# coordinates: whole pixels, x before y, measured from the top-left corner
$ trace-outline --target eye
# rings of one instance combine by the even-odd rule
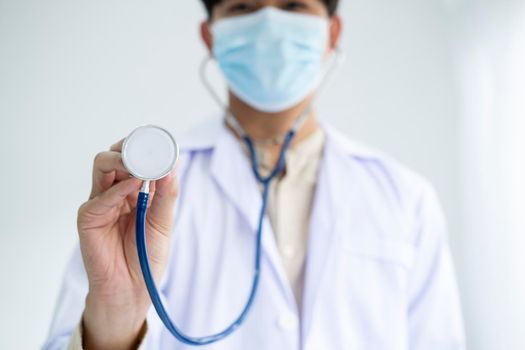
[[[302,11],[306,9],[307,9],[307,4],[301,1],[288,1],[283,5],[283,9],[289,11]]]
[[[253,11],[254,11],[254,5],[248,2],[238,2],[228,6],[227,10],[228,14],[234,15],[239,14],[247,13]]]

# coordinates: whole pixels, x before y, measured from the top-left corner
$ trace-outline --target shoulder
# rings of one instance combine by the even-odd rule
[[[360,179],[374,186],[386,196],[391,196],[402,202],[411,202],[416,201],[426,193],[434,191],[431,183],[423,176],[381,150],[374,148],[348,137],[335,128],[322,121],[322,127],[326,135],[326,141],[331,145],[329,149],[340,157],[343,165],[355,172],[359,175]],[[229,132],[219,114],[210,116],[205,120],[177,138],[180,149],[179,167],[181,170],[189,166],[194,158],[210,158],[219,140]]]
[[[383,151],[372,147],[350,138],[345,135],[331,126],[326,124],[322,126],[326,133],[328,140],[333,143],[338,150],[348,161],[348,166],[352,166],[366,172],[371,180],[376,182],[386,189],[399,195],[402,193],[408,195],[427,190],[432,187],[431,183],[423,176],[419,173],[411,169],[404,164]]]
[[[347,137],[339,131],[328,125],[323,125],[327,138],[331,145],[330,150],[338,155],[342,165],[337,165],[342,172],[347,172],[347,177],[352,179],[362,199],[370,205],[371,210],[381,212],[383,216],[387,213],[401,219],[405,222],[415,224],[419,219],[423,210],[430,206],[436,212],[440,212],[440,205],[433,186],[425,177],[384,152]]]
[[[177,136],[177,142],[179,146],[181,155],[197,152],[210,150],[214,148],[222,133],[223,133],[227,130],[220,115],[216,114],[207,117],[204,121],[197,124],[187,131],[182,134]]]
[[[322,127],[325,132],[327,141],[333,145],[332,149],[345,158],[347,166],[356,168],[366,173],[369,180],[374,181],[384,189],[397,195],[414,196],[424,190],[432,190],[432,186],[428,180],[417,172],[411,169],[388,154],[382,151],[350,138],[345,135],[338,130],[326,123],[322,123]],[[225,133],[229,133],[219,114],[209,116],[204,122],[197,125],[177,138],[180,149],[180,165],[187,163],[194,157],[202,154],[211,155],[217,143]]]
[[[177,163],[177,172],[180,177],[190,165],[192,161],[197,157],[211,155],[219,139],[227,130],[220,115],[218,114],[208,116],[203,122],[196,125],[187,131],[176,136],[176,141],[179,147],[179,159]]]

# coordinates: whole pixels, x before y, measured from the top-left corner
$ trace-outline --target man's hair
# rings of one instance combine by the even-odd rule
[[[336,11],[338,6],[339,0],[321,0],[325,5],[330,16],[334,15]],[[215,6],[216,5],[223,1],[221,0],[202,0],[203,3],[206,9],[209,18],[210,16],[211,18],[212,11]]]

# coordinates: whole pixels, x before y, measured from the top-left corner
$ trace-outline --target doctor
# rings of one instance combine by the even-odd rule
[[[464,349],[461,314],[444,218],[434,191],[427,181],[382,153],[352,141],[317,119],[312,102],[338,44],[342,20],[336,15],[337,0],[203,0],[210,18],[201,25],[201,36],[222,71],[229,87],[229,100],[222,116],[231,114],[255,142],[260,171],[267,173],[275,164],[282,146],[282,138],[304,112],[306,117],[286,155],[286,166],[270,187],[269,203],[263,225],[261,277],[253,307],[241,327],[224,340],[200,348],[211,349],[258,349],[279,350],[300,349],[441,350]],[[249,293],[253,270],[255,233],[262,191],[252,172],[248,152],[235,129],[218,117],[181,140],[181,156],[176,172],[152,184],[147,233],[149,259],[164,302],[174,322],[187,334],[200,337],[223,329],[239,314]],[[141,183],[127,174],[120,157],[122,140],[94,157],[92,194],[78,211],[79,245],[67,267],[60,297],[45,349],[195,349],[176,340],[162,324],[151,305],[136,254],[134,220],[136,199]]]

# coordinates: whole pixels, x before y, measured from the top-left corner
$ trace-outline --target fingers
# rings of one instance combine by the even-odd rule
[[[92,191],[90,197],[90,208],[96,208],[97,213],[102,213],[122,203],[127,198],[133,200],[137,197],[142,181],[131,177],[130,176],[122,161],[121,154],[122,147],[125,139],[121,139],[110,147],[110,151],[101,152],[95,157],[93,169],[93,182]],[[167,176],[157,181],[152,181],[150,185],[149,216],[149,221],[153,223],[159,228],[170,229],[173,221],[173,211],[177,194],[177,183],[173,172]]]
[[[108,151],[97,154],[94,160],[93,171],[93,184],[90,199],[95,197],[112,186],[115,180],[121,180],[126,179],[129,175],[121,160],[121,153],[114,151]]]
[[[125,140],[125,138],[123,138],[117,142],[110,147],[110,151],[120,152],[122,151],[122,147]]]
[[[170,234],[173,223],[175,203],[178,191],[178,186],[174,172],[172,171],[169,175],[155,182],[155,189],[149,212],[149,221],[151,224],[164,231],[165,234]]]
[[[141,183],[140,179],[130,178],[116,184],[107,190],[86,203],[84,209],[88,211],[90,214],[97,215],[102,215],[113,208],[121,206],[126,199],[128,195],[132,194],[140,190]]]
[[[95,170],[105,173],[108,173],[113,171],[118,170],[125,172],[127,172],[126,168],[125,168],[121,159],[121,153],[113,151],[105,151],[107,152],[102,152],[97,155],[94,160]]]

